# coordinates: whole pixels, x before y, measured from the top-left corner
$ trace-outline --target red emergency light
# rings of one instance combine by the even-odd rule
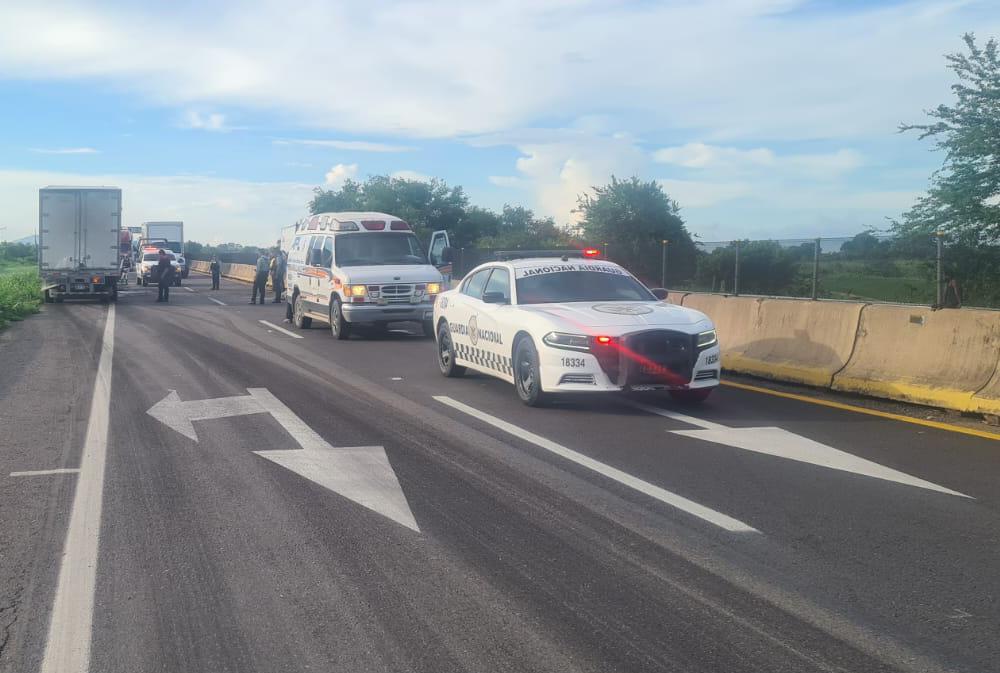
[[[600,256],[600,250],[596,248],[589,247],[583,249],[582,253],[584,257],[590,258],[594,258]]]
[[[385,229],[386,225],[385,221],[379,220],[363,220],[361,223],[363,227],[367,230],[372,231],[381,231]]]
[[[597,344],[606,346],[612,344],[612,337],[608,336],[595,336],[595,340]]]

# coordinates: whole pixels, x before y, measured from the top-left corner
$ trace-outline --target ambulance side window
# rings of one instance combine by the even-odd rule
[[[322,236],[314,235],[311,239],[309,248],[306,255],[306,263],[309,265],[314,265],[315,259],[314,260],[315,255],[313,251],[318,250],[322,251],[323,237]]]
[[[329,268],[332,266],[333,258],[333,245],[334,241],[333,237],[327,236],[324,239],[322,250],[322,264],[323,268]]]

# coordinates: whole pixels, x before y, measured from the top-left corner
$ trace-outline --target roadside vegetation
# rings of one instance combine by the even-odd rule
[[[41,301],[40,283],[37,271],[34,246],[22,244],[9,244],[0,249],[0,327],[38,311]]]

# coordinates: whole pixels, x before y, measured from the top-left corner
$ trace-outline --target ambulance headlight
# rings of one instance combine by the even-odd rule
[[[368,291],[366,285],[352,285],[345,288],[350,296],[355,297],[365,297]]]
[[[441,283],[426,283],[426,293],[432,295],[437,294],[441,292]]]

